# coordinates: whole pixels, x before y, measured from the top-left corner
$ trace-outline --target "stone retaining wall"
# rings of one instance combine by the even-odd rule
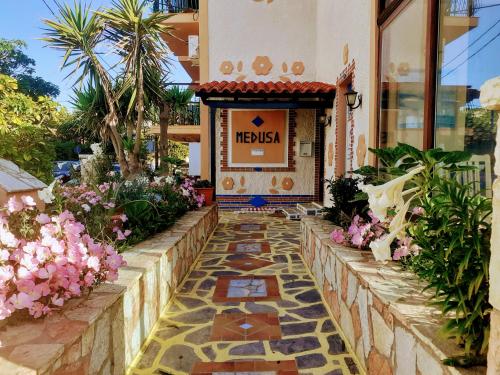
[[[118,281],[113,284],[103,284],[87,297],[68,301],[62,311],[38,320],[19,316],[6,322],[0,330],[0,374],[19,375],[39,374],[74,375],[90,374],[103,375],[122,375],[137,353],[159,317],[161,312],[192,265],[218,222],[218,211],[216,205],[187,213],[172,228],[137,245],[123,254],[128,265],[120,270]]]
[[[376,262],[370,252],[345,247],[337,244],[330,240],[329,235],[335,227],[329,222],[316,217],[307,217],[302,219],[301,228],[302,234],[301,251],[308,266],[319,284],[323,289],[323,294],[337,322],[368,374],[388,375],[393,374],[404,375],[485,374],[486,367],[479,367],[472,369],[457,369],[442,365],[441,360],[450,356],[459,354],[460,350],[454,342],[440,337],[438,333],[442,322],[438,311],[427,304],[429,296],[421,292],[423,287],[412,273],[405,272],[394,262],[383,264]]]

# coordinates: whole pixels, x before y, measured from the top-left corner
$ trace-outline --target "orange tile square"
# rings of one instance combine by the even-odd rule
[[[268,371],[274,371],[278,375],[299,375],[295,360],[284,360],[282,361],[274,361],[270,362],[266,361],[249,361],[227,362],[216,362],[206,363],[200,362],[195,364],[191,372],[191,375],[211,375],[216,372],[255,372],[259,371],[263,372]]]
[[[239,259],[224,262],[223,265],[236,269],[245,271],[249,271],[269,266],[275,263],[272,262],[248,256],[246,256]]]

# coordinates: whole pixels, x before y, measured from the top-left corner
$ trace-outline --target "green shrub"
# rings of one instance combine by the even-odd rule
[[[433,194],[425,196],[420,200],[425,213],[410,227],[409,232],[415,242],[421,249],[419,254],[410,259],[410,268],[422,279],[428,283],[427,289],[433,288],[434,293],[432,304],[440,308],[441,312],[446,315],[447,321],[442,330],[449,337],[454,337],[463,348],[467,357],[460,359],[449,359],[448,364],[473,364],[477,362],[476,356],[484,356],[487,352],[489,332],[490,311],[491,307],[488,301],[489,281],[488,271],[490,256],[491,215],[492,209],[491,200],[479,195],[472,195],[468,186],[463,186],[455,181],[440,178],[435,181]]]
[[[324,207],[325,217],[326,219],[341,227],[346,227],[350,224],[353,217],[359,214],[363,219],[370,220],[367,214],[368,201],[365,199],[359,199],[360,190],[358,188],[358,184],[363,180],[358,178],[338,177],[327,180],[327,187],[331,196],[332,207]]]
[[[118,209],[123,211],[128,217],[128,228],[132,229],[132,232],[128,239],[128,244],[135,244],[147,238],[156,233],[166,229],[175,223],[176,220],[189,210],[188,203],[175,187],[167,183],[157,184],[157,186],[152,186],[147,179],[143,178],[132,181],[126,181],[119,187],[116,198]]]

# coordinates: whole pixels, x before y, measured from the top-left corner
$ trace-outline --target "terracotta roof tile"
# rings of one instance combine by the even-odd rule
[[[335,85],[329,84],[322,82],[264,82],[260,81],[258,82],[250,81],[246,82],[226,81],[212,81],[200,85],[195,90],[197,95],[216,94],[246,94],[244,93],[261,94],[331,94],[335,92]]]

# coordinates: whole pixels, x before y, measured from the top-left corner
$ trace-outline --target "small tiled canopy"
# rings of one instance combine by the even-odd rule
[[[304,96],[310,97],[314,96],[319,97],[333,97],[335,94],[335,85],[322,82],[266,82],[258,82],[250,81],[246,82],[226,81],[212,81],[200,85],[196,90],[196,95],[201,97],[216,96],[253,96],[257,95],[268,96],[281,96],[286,97],[291,96],[295,96],[299,97]]]

